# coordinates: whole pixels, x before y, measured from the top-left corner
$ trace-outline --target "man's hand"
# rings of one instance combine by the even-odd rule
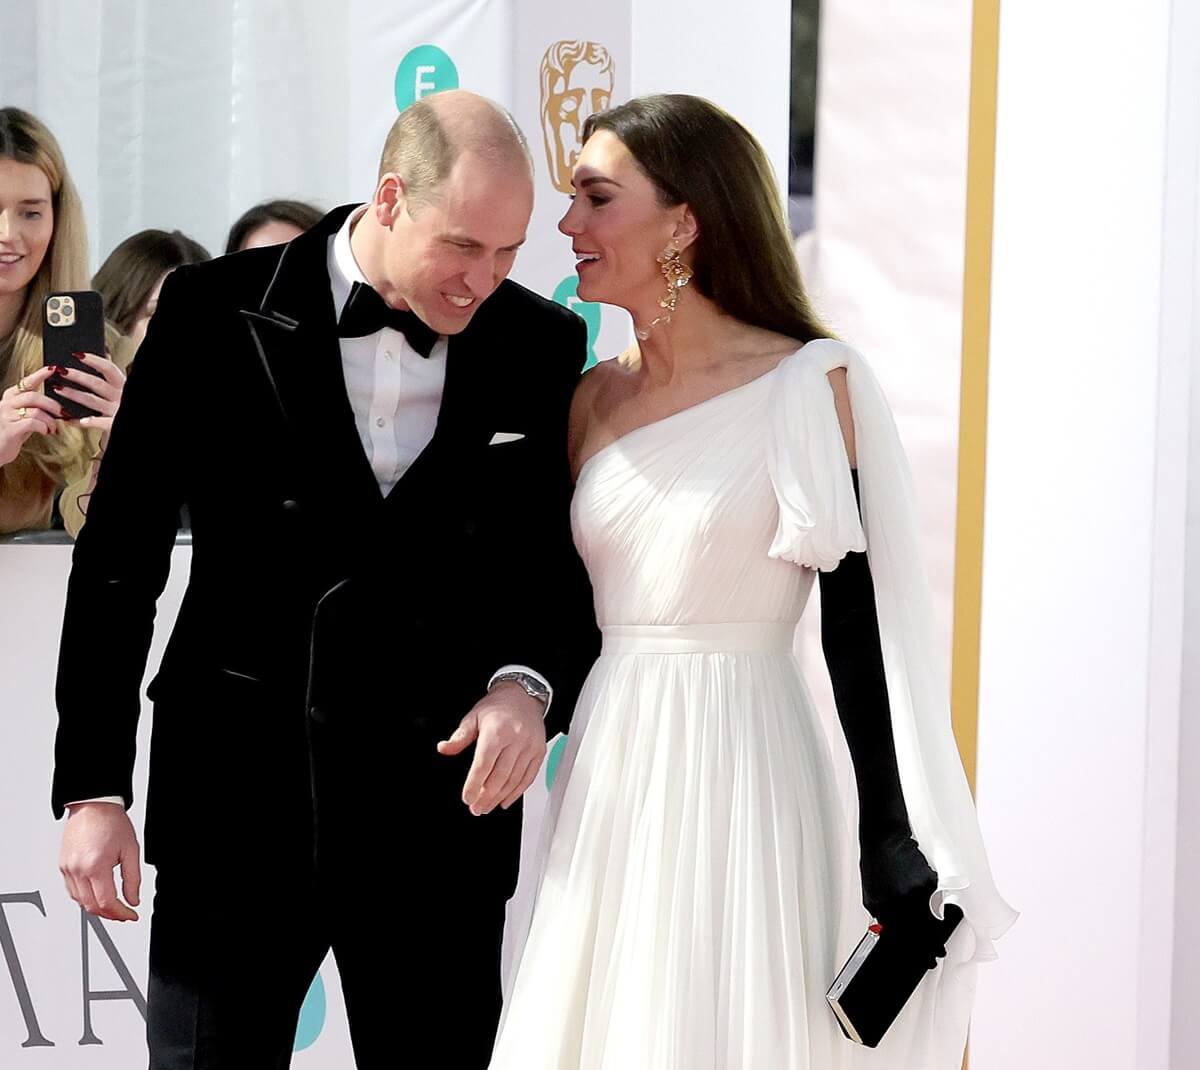
[[[138,915],[130,906],[138,906],[141,880],[138,842],[131,822],[122,806],[109,802],[88,802],[71,806],[66,820],[60,854],[59,867],[70,897],[91,914],[114,921],[137,921]],[[121,867],[123,895],[129,906],[117,896],[113,872],[117,865]]]
[[[516,682],[506,681],[498,684],[473,707],[450,738],[438,744],[438,752],[449,757],[462,753],[472,742],[476,742],[476,752],[461,796],[473,815],[479,816],[490,812],[498,805],[505,810],[516,802],[534,780],[546,753],[543,703],[528,694]]]

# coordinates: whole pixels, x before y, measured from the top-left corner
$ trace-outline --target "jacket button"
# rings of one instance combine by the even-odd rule
[[[293,499],[288,499],[282,502],[282,507],[285,511],[292,512],[297,512],[300,508],[299,502]]]
[[[325,724],[327,720],[325,713],[316,706],[311,706],[308,712],[309,718],[316,724]]]

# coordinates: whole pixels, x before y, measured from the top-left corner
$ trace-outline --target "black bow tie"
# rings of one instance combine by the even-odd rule
[[[403,333],[410,346],[424,357],[428,357],[439,335],[410,310],[397,310],[389,307],[372,287],[356,281],[340,316],[337,327],[339,337],[363,337],[388,327]]]

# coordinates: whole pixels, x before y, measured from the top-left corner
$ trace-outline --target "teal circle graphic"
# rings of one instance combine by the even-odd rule
[[[407,53],[401,61],[395,74],[394,89],[397,110],[403,111],[417,100],[438,92],[458,88],[459,78],[457,68],[447,53],[436,45],[425,44],[414,48]]]
[[[572,274],[561,281],[553,292],[552,300],[575,312],[583,318],[587,327],[588,355],[584,368],[585,371],[597,363],[595,348],[600,333],[602,317],[602,306],[598,303],[581,301],[577,295],[578,275]]]
[[[310,1047],[320,1037],[326,1018],[326,993],[321,975],[317,973],[304,1000],[300,1013],[294,1042],[293,1051],[298,1052]]]
[[[565,734],[560,736],[551,748],[547,759],[545,776],[547,791],[552,788],[562,757],[567,745],[568,738]]]

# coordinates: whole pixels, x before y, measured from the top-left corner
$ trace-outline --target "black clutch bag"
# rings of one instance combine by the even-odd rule
[[[844,1033],[850,1040],[868,1047],[876,1047],[910,998],[927,971],[932,952],[873,924],[839,973],[827,993],[826,997]],[[962,919],[962,911],[956,906],[947,904],[939,930],[941,948]]]

